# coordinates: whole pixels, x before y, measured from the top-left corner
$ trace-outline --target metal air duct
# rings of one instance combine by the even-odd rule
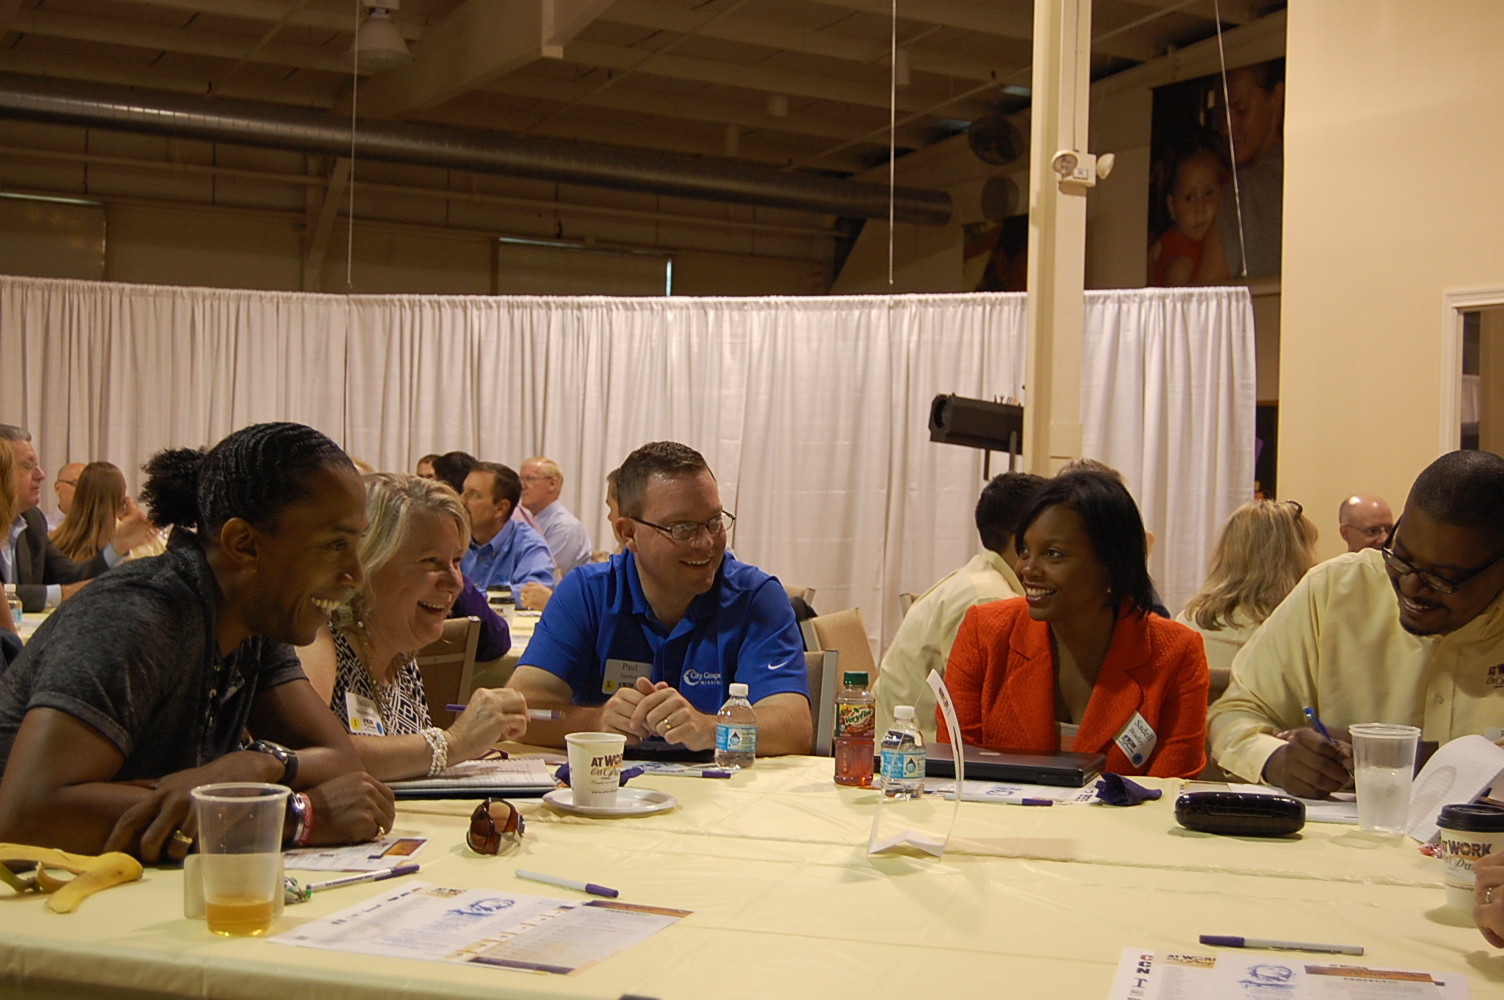
[[[477,130],[364,120],[358,124],[355,151],[359,158],[414,165],[433,166],[679,197],[799,210],[869,219],[886,219],[889,211],[886,186],[777,170],[751,164],[534,137],[521,138]],[[0,73],[0,117],[347,157],[351,147],[350,124],[319,110]],[[894,191],[894,218],[898,222],[943,226],[950,219],[951,201],[945,192],[899,187]]]

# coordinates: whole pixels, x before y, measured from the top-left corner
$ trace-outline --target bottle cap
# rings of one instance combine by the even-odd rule
[[[869,678],[868,672],[864,671],[845,671],[843,674],[843,684],[848,687],[859,686],[865,687],[868,682]]]
[[[729,694],[733,697],[745,697],[748,693],[748,687],[745,683],[735,682],[729,685]]]
[[[894,707],[893,712],[894,718],[900,720],[906,720],[913,719],[915,715],[915,711],[913,706],[901,705]]]

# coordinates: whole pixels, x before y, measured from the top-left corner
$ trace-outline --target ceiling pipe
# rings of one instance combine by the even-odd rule
[[[679,154],[651,152],[536,137],[518,138],[494,132],[404,123],[362,121],[356,130],[356,158],[456,169],[662,195],[797,210],[868,219],[888,218],[887,186]],[[252,102],[0,73],[0,117],[347,157],[351,149],[350,123],[318,110]],[[951,217],[951,200],[945,192],[896,187],[893,216],[896,222],[944,226]]]

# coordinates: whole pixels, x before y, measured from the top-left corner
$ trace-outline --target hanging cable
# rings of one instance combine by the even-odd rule
[[[1218,46],[1220,73],[1230,154],[1232,162],[1231,167],[1238,238],[1240,254],[1240,272],[1238,277],[1246,278],[1248,274],[1246,246],[1240,189],[1238,178],[1236,141],[1233,134],[1227,69],[1220,12],[1220,0],[1214,0],[1214,15]]]
[[[356,128],[358,104],[360,49],[358,42],[362,7],[361,0],[355,0],[355,29],[357,41],[352,50],[352,88],[350,134],[350,167],[347,182],[348,186],[346,291],[353,289],[353,241],[354,203],[356,156]]]
[[[895,242],[894,215],[896,184],[896,103],[897,81],[897,0],[892,0],[890,28],[890,98],[889,117],[888,212],[887,278],[889,287],[894,284],[894,246]]]

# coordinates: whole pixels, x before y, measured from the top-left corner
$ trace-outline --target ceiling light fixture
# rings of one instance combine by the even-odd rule
[[[353,63],[360,69],[380,73],[407,65],[414,59],[403,36],[389,16],[400,7],[400,0],[381,0],[381,2],[366,2],[367,17],[361,25],[347,54]]]

